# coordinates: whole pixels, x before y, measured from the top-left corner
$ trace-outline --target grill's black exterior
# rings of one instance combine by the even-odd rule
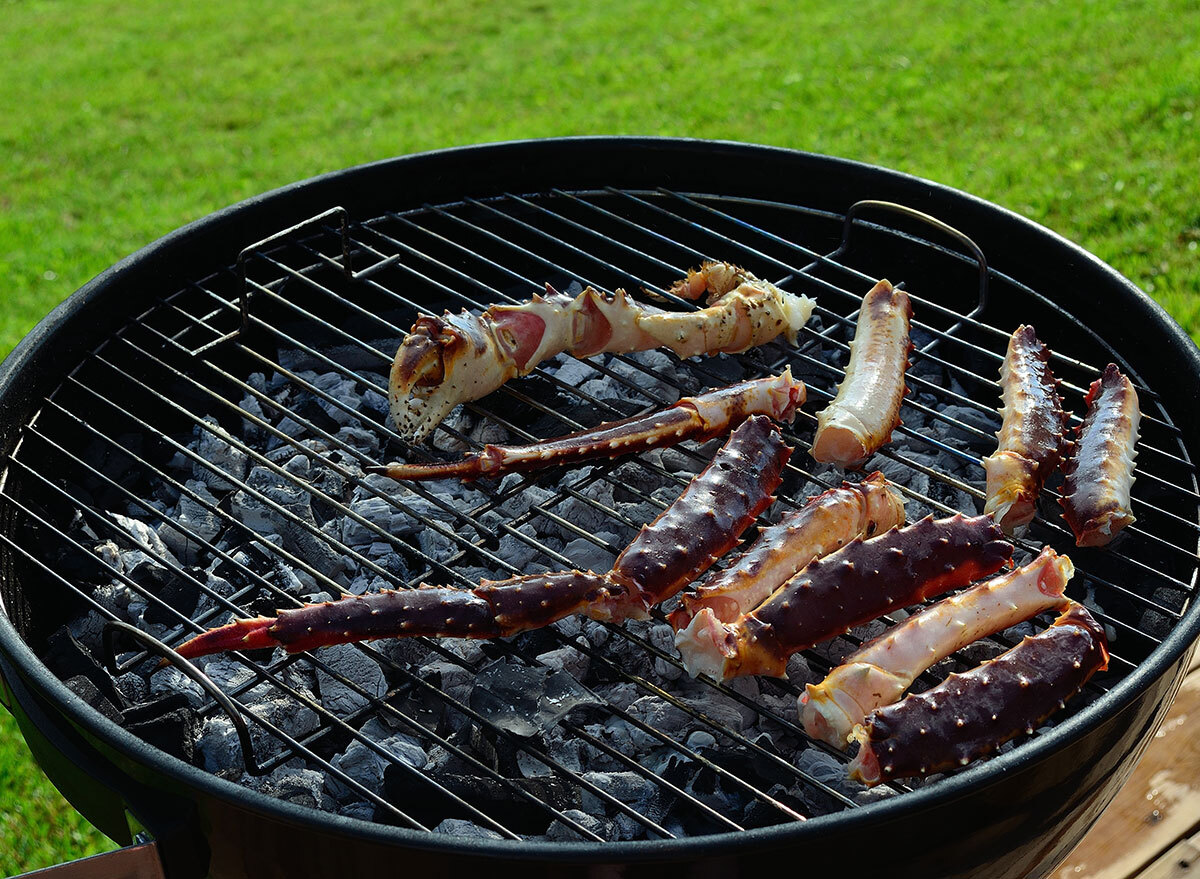
[[[1167,710],[1184,674],[1200,624],[1200,611],[1192,606],[1153,655],[1095,705],[1020,748],[927,788],[860,809],[783,827],[683,840],[613,844],[481,843],[377,826],[300,809],[230,784],[167,756],[110,723],[71,694],[27,646],[12,623],[21,585],[4,569],[0,589],[9,616],[0,615],[0,696],[17,718],[28,743],[49,776],[90,820],[118,841],[129,836],[126,809],[160,841],[170,875],[260,876],[354,874],[403,869],[433,876],[473,869],[515,875],[580,874],[734,875],[776,869],[871,872],[916,876],[1043,877],[1068,853],[1123,783]],[[40,401],[99,339],[145,307],[149,296],[234,260],[242,247],[338,203],[357,217],[453,197],[544,189],[547,184],[578,189],[611,186],[706,191],[725,180],[746,196],[801,204],[838,213],[863,198],[889,199],[931,213],[983,243],[993,266],[1021,266],[1022,280],[1072,313],[1088,315],[1089,328],[1126,355],[1149,386],[1172,392],[1171,408],[1186,449],[1200,449],[1200,354],[1185,333],[1143,293],[1097,259],[1038,225],[975,198],[919,179],[856,163],[770,148],[700,141],[589,138],[498,144],[405,157],[330,174],[255,198],[174,232],[99,276],[47,317],[7,359],[0,374],[0,448],[7,456]]]

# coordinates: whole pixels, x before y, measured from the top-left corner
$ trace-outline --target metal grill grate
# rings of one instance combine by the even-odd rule
[[[356,411],[305,376],[304,364],[386,397],[385,375],[398,341],[419,312],[523,300],[546,285],[644,288],[656,294],[703,259],[727,260],[818,299],[817,317],[794,348],[778,342],[738,357],[749,373],[768,374],[789,365],[809,385],[810,403],[785,436],[796,448],[779,503],[792,506],[841,479],[807,458],[815,416],[840,379],[860,297],[881,274],[904,283],[913,297],[918,344],[905,412],[943,427],[936,432],[899,428],[909,451],[882,450],[913,507],[955,513],[954,497],[982,506],[982,463],[998,427],[996,373],[1010,332],[1020,322],[1033,322],[1052,350],[1068,408],[1078,414],[1087,385],[1111,359],[1136,382],[1145,412],[1133,504],[1139,520],[1115,548],[1077,551],[1058,516],[1039,517],[1022,549],[1050,543],[1070,552],[1079,569],[1068,594],[1087,602],[1112,635],[1113,662],[1088,688],[1095,696],[1136,668],[1180,617],[1196,586],[1199,494],[1193,465],[1159,397],[1117,355],[1039,292],[994,269],[981,272],[975,258],[929,240],[906,220],[845,223],[843,216],[776,203],[698,194],[607,189],[470,199],[352,223],[335,210],[248,249],[236,264],[169,294],[85,358],[31,420],[9,463],[2,496],[23,526],[0,537],[19,562],[83,608],[116,619],[77,569],[125,584],[172,626],[167,642],[176,643],[232,613],[243,616],[298,603],[272,565],[290,566],[333,596],[345,591],[335,576],[291,549],[266,539],[229,512],[228,495],[243,491],[299,533],[400,590],[428,582],[475,586],[474,570],[520,574],[495,551],[501,540],[522,542],[546,568],[575,567],[576,561],[523,525],[543,521],[615,555],[623,548],[557,510],[586,507],[621,531],[642,525],[588,491],[599,482],[660,510],[688,479],[649,455],[631,459],[645,480],[622,479],[627,462],[603,462],[580,471],[523,476],[480,486],[485,502],[459,505],[416,483],[403,495],[361,475],[361,467],[396,457],[431,459],[394,432],[380,411]],[[260,662],[238,657],[252,675],[227,692],[256,734],[256,771],[269,772],[298,756],[354,791],[385,822],[430,830],[403,807],[360,785],[330,760],[328,743],[356,739],[422,790],[446,799],[465,817],[510,839],[520,836],[500,815],[405,763],[359,731],[367,717],[377,717],[451,753],[473,772],[588,840],[599,835],[447,734],[426,727],[412,707],[433,699],[640,825],[651,838],[677,836],[679,826],[631,805],[427,679],[382,643],[358,647],[386,670],[390,687],[383,696],[367,692],[317,653]],[[552,628],[539,636],[580,651],[612,681],[624,681],[690,715],[724,746],[813,793],[802,806],[736,766],[663,732],[616,703],[600,708],[760,803],[772,824],[855,807],[857,801],[648,676],[631,672],[587,640]],[[497,425],[515,439],[555,435],[632,413],[543,369],[466,408],[478,423]],[[410,563],[405,571],[298,516],[275,497],[197,453],[186,440],[195,433],[222,441],[319,506],[355,522]],[[715,358],[651,368],[637,358],[620,356],[589,363],[608,382],[620,384],[649,410],[726,381]],[[647,768],[577,722],[562,719],[560,731],[658,787],[661,797],[714,831],[743,829],[744,820]],[[194,619],[94,552],[78,526],[141,551],[206,598]],[[201,567],[217,562],[243,585],[227,595],[133,536],[109,512],[122,507],[143,509],[147,522],[164,522],[195,549]],[[316,729],[298,739],[247,709],[244,696],[264,686],[290,697],[320,718]],[[450,552],[431,552],[416,538],[391,534],[347,503],[342,481],[438,534]],[[221,547],[154,503],[162,491],[185,497],[257,548],[255,556]],[[364,707],[341,715],[293,684],[296,669],[315,670],[357,692]],[[703,679],[701,685],[801,738],[793,713],[774,710],[744,689]],[[232,486],[214,503],[177,476],[181,459]],[[679,670],[678,658],[627,626],[608,625],[609,634]],[[289,408],[264,390],[256,372],[320,403]],[[490,654],[537,665],[537,656],[518,639],[489,647]],[[338,433],[346,423],[371,432],[381,450],[374,456]],[[281,447],[312,460],[309,476],[294,474],[272,452]],[[428,651],[475,674],[478,667],[436,641],[422,641]],[[761,693],[794,699],[800,690],[787,681],[763,680]],[[471,436],[445,422],[434,437],[477,448]],[[831,668],[827,652],[804,654],[814,672]],[[707,463],[704,451],[682,448],[694,471]],[[539,498],[511,516],[505,508],[532,492]],[[121,657],[126,670],[146,659],[139,653]],[[222,711],[210,700],[201,715]]]

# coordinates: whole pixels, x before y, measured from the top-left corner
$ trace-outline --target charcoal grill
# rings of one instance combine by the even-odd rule
[[[88,819],[118,842],[152,836],[170,876],[367,872],[407,858],[409,871],[602,872],[706,874],[800,864],[807,869],[883,869],[903,875],[1043,876],[1065,857],[1125,780],[1163,716],[1184,674],[1200,620],[1190,601],[1196,584],[1200,496],[1190,450],[1200,447],[1199,353],[1179,327],[1127,280],[1065,239],[997,207],[926,181],[852,162],[770,148],[700,141],[586,138],[490,145],[406,157],[330,174],[244,202],[170,234],[99,276],[48,316],[7,359],[2,379],[4,468],[0,528],[0,692],[46,773]],[[555,512],[569,497],[618,518],[584,491],[621,465],[604,463],[581,475],[527,476],[489,488],[486,504],[463,510],[415,486],[430,507],[410,509],[382,488],[371,492],[439,534],[453,551],[440,557],[358,515],[331,487],[290,476],[268,453],[299,438],[320,439],[330,451],[310,456],[341,478],[358,481],[354,468],[400,452],[420,458],[375,411],[361,422],[382,441],[376,458],[338,438],[338,400],[280,361],[283,349],[382,393],[378,378],[416,313],[524,299],[547,283],[657,291],[705,258],[726,259],[818,300],[818,317],[794,349],[777,342],[738,359],[751,374],[792,366],[809,384],[810,402],[787,436],[798,447],[781,502],[803,500],[785,490],[833,484],[806,455],[817,410],[837,383],[858,300],[879,276],[904,283],[915,303],[919,343],[914,362],[938,367],[946,382],[915,376],[906,410],[943,427],[899,432],[962,466],[942,469],[904,451],[883,451],[895,469],[910,500],[949,514],[948,489],[981,503],[979,449],[994,440],[985,422],[998,402],[995,375],[1010,331],[1031,322],[1051,347],[1069,408],[1079,414],[1087,384],[1112,360],[1135,380],[1145,412],[1133,507],[1140,520],[1110,549],[1077,551],[1048,505],[1025,543],[1068,548],[1079,570],[1068,594],[1090,603],[1113,637],[1113,662],[1063,716],[1012,750],[939,781],[864,806],[648,679],[625,671],[583,642],[577,646],[611,675],[689,711],[723,746],[764,763],[824,804],[820,814],[643,723],[643,731],[758,802],[766,826],[754,827],[639,765],[569,717],[559,722],[581,742],[658,785],[677,811],[702,816],[707,830],[691,835],[612,796],[511,730],[490,728],[496,740],[545,762],[557,778],[596,797],[644,829],[647,840],[614,843],[465,750],[459,756],[521,807],[574,832],[581,842],[519,842],[505,815],[412,769],[413,801],[382,799],[330,764],[321,738],[358,736],[363,715],[344,716],[295,691],[286,669],[302,662],[355,686],[316,655],[275,662],[247,657],[254,680],[205,701],[201,714],[232,713],[246,739],[245,769],[261,775],[297,757],[327,770],[374,812],[374,822],[304,808],[216,777],[134,736],[79,698],[47,667],[46,639],[79,611],[117,618],[90,590],[99,577],[125,582],[171,627],[164,640],[175,645],[228,609],[244,616],[263,591],[285,607],[297,600],[273,576],[177,521],[174,526],[201,558],[232,566],[246,586],[230,595],[214,593],[190,566],[172,569],[174,586],[208,596],[195,620],[166,597],[96,557],[84,535],[116,536],[111,510],[140,504],[154,523],[156,490],[169,486],[233,527],[227,504],[211,505],[175,475],[179,459],[204,460],[179,439],[195,431],[219,438],[339,514],[349,516],[411,562],[403,572],[312,527],[311,536],[398,589],[426,581],[470,585],[477,565],[512,572],[494,549],[505,536],[528,543],[547,567],[577,562],[520,527],[540,518],[614,553],[619,547]],[[522,438],[560,433],[629,413],[543,370],[467,407],[472,416]],[[618,357],[592,364],[608,380],[638,391],[645,409],[661,405],[663,387],[685,395],[722,382],[716,362],[673,363],[669,373]],[[401,691],[439,700],[488,728],[488,720],[376,645],[361,647],[386,668],[391,689],[364,709],[454,750],[458,744],[417,727],[392,697]],[[311,735],[295,738],[245,709],[239,698],[262,684],[296,696],[321,718]],[[421,811],[429,798],[507,839],[467,839],[431,834]],[[253,373],[277,374],[328,406],[273,413]],[[105,637],[124,670],[164,651],[155,641],[109,626]],[[338,580],[290,550],[261,541],[263,556],[290,564],[333,594]],[[535,484],[551,493],[515,518],[494,513]],[[625,627],[610,632],[669,664],[677,658]],[[648,458],[635,464],[664,486],[686,479]],[[735,689],[707,682],[750,710],[767,710]],[[469,446],[473,439],[446,423],[438,433]],[[283,520],[297,516],[265,494],[260,499]],[[533,662],[518,641],[495,649]],[[762,683],[764,692],[796,694],[784,681]],[[661,506],[653,491],[621,485]],[[234,488],[256,493],[245,481],[226,473]],[[793,715],[774,718],[798,736]],[[604,710],[642,723],[614,704]]]

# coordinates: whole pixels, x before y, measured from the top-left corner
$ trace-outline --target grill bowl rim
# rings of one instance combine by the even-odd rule
[[[667,840],[591,843],[488,841],[438,835],[326,813],[282,801],[218,777],[151,747],[77,698],[36,655],[16,631],[0,599],[0,650],[33,692],[42,695],[65,718],[118,753],[160,775],[193,785],[210,797],[303,827],[341,832],[370,842],[418,848],[434,853],[585,863],[618,859],[642,861],[729,855],[766,844],[792,844],[814,840],[833,822],[843,829],[862,828],[981,792],[1010,773],[1041,762],[1072,745],[1126,708],[1178,663],[1200,634],[1200,609],[1194,601],[1146,660],[1091,705],[1020,747],[967,768],[935,784],[849,810],[817,816],[803,822]],[[193,249],[198,235],[214,235],[228,242],[251,213],[272,232],[312,215],[307,209],[290,222],[273,219],[298,203],[311,204],[350,180],[421,174],[423,165],[482,163],[487,168],[507,154],[556,153],[559,161],[573,153],[620,152],[633,155],[703,153],[702,159],[717,165],[727,156],[750,162],[814,164],[868,186],[872,182],[921,191],[922,197],[966,207],[1013,232],[1032,236],[1044,246],[1073,261],[1073,268],[1099,275],[1137,301],[1141,315],[1190,366],[1192,375],[1200,375],[1200,349],[1163,308],[1107,263],[1052,230],[1000,206],[954,188],[905,173],[853,160],[771,146],[728,141],[676,138],[591,136],[510,141],[447,148],[384,159],[318,175],[245,199],[174,230],[114,264],[68,297],[43,318],[0,364],[0,410],[21,416],[4,420],[0,441],[6,459],[30,412],[27,375],[89,306],[101,301],[111,287],[129,284],[129,275],[156,268],[156,282],[168,285],[185,270],[169,268],[183,250]],[[208,252],[205,263],[210,267],[221,259]],[[258,240],[251,232],[238,240]]]

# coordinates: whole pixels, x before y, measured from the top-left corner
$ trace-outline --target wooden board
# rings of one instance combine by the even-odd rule
[[[1145,870],[1137,874],[1136,879],[1200,879],[1200,834],[1177,844]]]
[[[1138,872],[1159,867],[1157,860],[1182,840],[1187,841],[1200,827],[1200,672],[1192,671],[1185,680],[1169,714],[1129,780],[1090,831],[1053,876],[1059,879],[1143,879]],[[1146,872],[1148,877],[1188,876],[1192,873]],[[1161,862],[1164,868],[1172,862],[1167,858]]]

